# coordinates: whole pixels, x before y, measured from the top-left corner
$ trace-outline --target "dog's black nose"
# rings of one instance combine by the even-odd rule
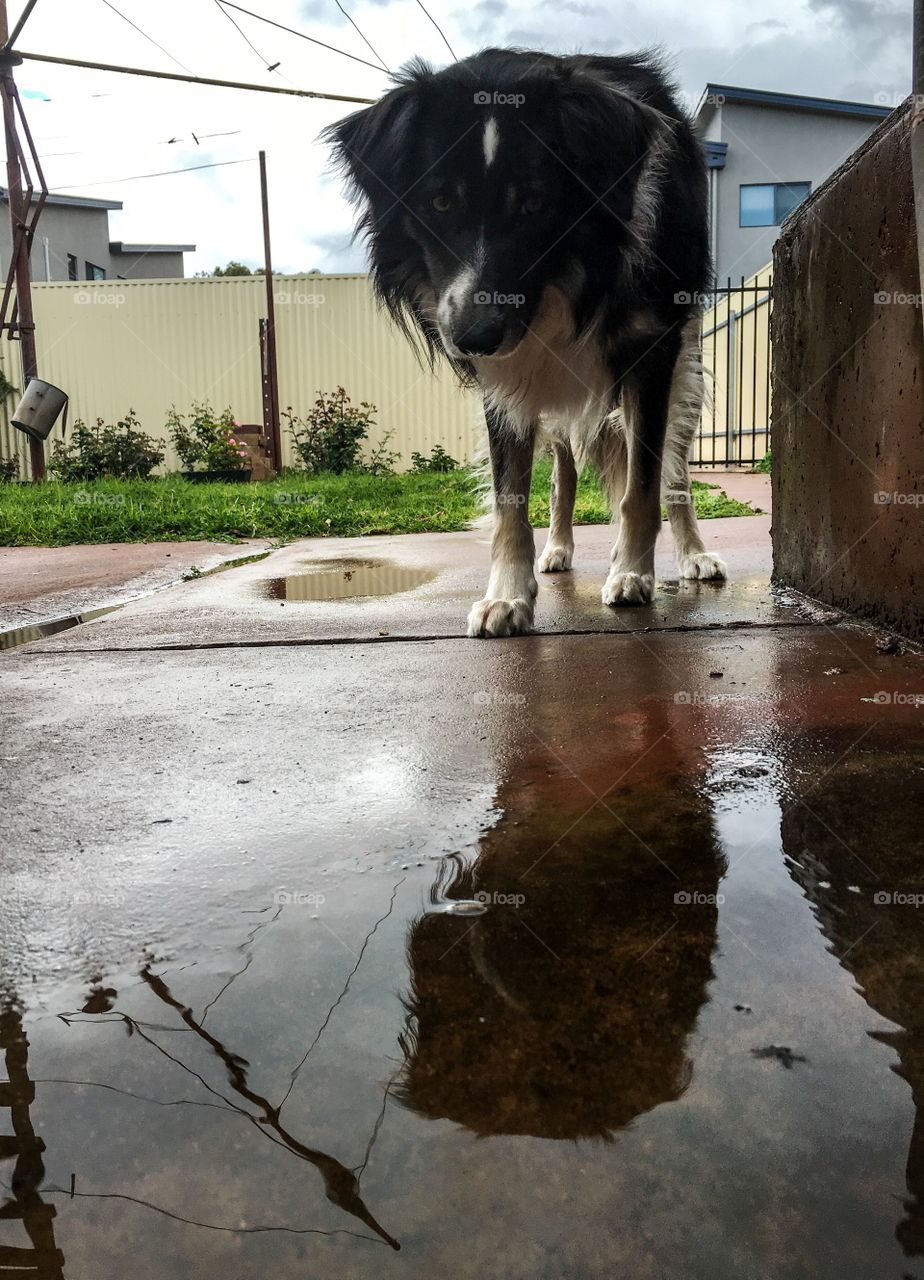
[[[503,318],[479,317],[458,334],[453,336],[454,343],[458,350],[466,355],[479,356],[490,355],[497,351],[503,341],[505,330]]]

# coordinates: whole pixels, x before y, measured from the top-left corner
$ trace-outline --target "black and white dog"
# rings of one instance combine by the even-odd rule
[[[560,56],[493,48],[436,72],[422,62],[413,62],[383,99],[332,126],[326,134],[362,208],[376,291],[396,321],[483,390],[493,475],[495,525],[489,587],[468,615],[471,636],[507,636],[530,630],[537,591],[534,540],[526,509],[537,442],[550,440],[554,453],[550,533],[538,569],[551,573],[572,567],[576,459],[594,461],[610,498],[619,530],[601,600],[614,606],[650,603],[663,486],[683,578],[724,579],[725,565],[703,547],[690,497],[688,453],[704,400],[699,340],[702,300],[711,283],[705,162],[700,144],[654,56]]]

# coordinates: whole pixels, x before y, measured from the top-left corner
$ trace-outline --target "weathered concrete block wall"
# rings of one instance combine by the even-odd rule
[[[773,531],[775,579],[836,606],[861,614],[911,636],[924,636],[924,343],[909,140],[910,113],[907,105],[892,115],[857,153],[816,192],[785,226],[774,253]]]

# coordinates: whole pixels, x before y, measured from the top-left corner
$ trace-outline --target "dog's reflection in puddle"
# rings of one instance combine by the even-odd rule
[[[724,866],[706,802],[677,783],[662,787],[660,810],[643,788],[611,799],[574,823],[559,812],[524,816],[513,807],[483,838],[475,861],[448,860],[434,896],[437,908],[417,918],[409,934],[408,1020],[402,1042],[406,1061],[395,1093],[407,1107],[427,1117],[451,1119],[479,1135],[518,1134],[565,1140],[607,1136],[658,1104],[681,1097],[692,1076],[686,1044],[707,995],[717,928],[717,890]],[[480,904],[479,913],[446,911],[446,902]],[[664,795],[672,798],[665,816]]]

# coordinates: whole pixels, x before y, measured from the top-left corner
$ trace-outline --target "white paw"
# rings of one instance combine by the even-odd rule
[[[602,590],[602,602],[607,605],[619,606],[632,605],[643,605],[651,602],[654,592],[654,575],[629,572],[621,572],[611,571]]]
[[[573,547],[555,545],[548,543],[543,551],[538,561],[538,568],[540,572],[547,573],[563,572],[572,569]]]
[[[680,557],[678,563],[680,576],[685,579],[704,579],[724,580],[727,576],[727,568],[725,562],[715,554],[704,551]]]
[[[532,629],[534,603],[523,599],[506,600],[486,598],[473,605],[468,617],[468,629],[467,633],[469,637],[503,637],[524,634]]]

